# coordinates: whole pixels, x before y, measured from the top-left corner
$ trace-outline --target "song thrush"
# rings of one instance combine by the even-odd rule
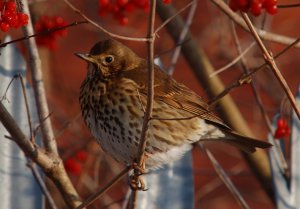
[[[88,54],[76,53],[77,56],[88,62],[88,70],[86,79],[82,83],[80,91],[80,103],[82,114],[86,124],[103,149],[118,161],[128,164],[133,163],[137,157],[138,146],[140,139],[144,113],[147,97],[147,62],[135,54],[132,50],[115,40],[109,39],[96,43]],[[220,118],[213,113],[206,102],[194,92],[184,85],[177,82],[155,65],[153,113],[147,132],[147,142],[145,151],[146,159],[145,165],[147,169],[153,169],[178,159],[186,152],[192,148],[192,144],[199,141],[210,140],[229,143],[247,152],[255,152],[255,147],[264,148],[270,147],[269,143],[249,138],[238,134],[225,125]]]

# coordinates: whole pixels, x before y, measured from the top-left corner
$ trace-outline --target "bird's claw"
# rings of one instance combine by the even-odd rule
[[[145,184],[141,176],[144,174],[145,174],[145,170],[144,166],[140,166],[136,163],[133,163],[132,166],[134,170],[133,174],[130,177],[130,185],[131,189],[135,191],[137,190],[142,191],[144,191],[149,190],[145,188]]]

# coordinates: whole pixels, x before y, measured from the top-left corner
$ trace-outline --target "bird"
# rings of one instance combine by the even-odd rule
[[[75,53],[75,55],[87,62],[87,74],[80,88],[79,101],[83,119],[94,137],[103,150],[119,162],[129,165],[135,162],[137,158],[148,93],[147,60],[140,57],[128,47],[116,40],[110,38],[98,42],[91,49],[89,53]],[[146,140],[144,170],[154,170],[179,159],[192,148],[195,143],[207,141],[224,142],[232,145],[250,154],[258,148],[267,148],[272,145],[267,142],[241,135],[230,128],[214,113],[208,103],[200,96],[183,84],[178,82],[156,65],[154,65],[154,95],[152,113],[146,134]]]

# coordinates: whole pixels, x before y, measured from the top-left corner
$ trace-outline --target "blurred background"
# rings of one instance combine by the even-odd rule
[[[67,28],[67,34],[57,39],[57,47],[51,47],[39,46],[51,117],[55,127],[56,139],[59,146],[59,151],[64,161],[70,176],[81,196],[86,197],[98,188],[104,185],[110,178],[118,173],[123,166],[113,160],[100,149],[85,126],[81,117],[78,99],[80,86],[86,74],[86,63],[74,56],[74,52],[87,52],[98,41],[107,38],[105,34],[90,24],[82,24]],[[238,55],[234,42],[229,18],[223,13],[210,1],[198,1],[197,9],[190,30],[197,43],[199,48],[203,49],[213,67],[217,70],[235,59]],[[256,179],[241,155],[239,150],[224,144],[206,143],[221,164],[251,208],[258,208],[271,209],[275,207]],[[195,208],[215,209],[216,208],[229,209],[239,208],[238,204],[214,171],[208,158],[199,148],[194,148],[193,157],[195,188]],[[147,33],[147,18],[148,12],[141,9],[136,9],[125,13],[126,20],[109,13],[105,15],[103,11],[99,11],[99,1],[95,0],[83,1],[78,0],[73,2],[83,13],[111,32],[130,37],[145,37]],[[269,116],[273,117],[275,113],[279,112],[288,119],[290,112],[290,105],[278,82],[270,70],[264,69],[254,75],[255,84],[259,93],[262,97],[263,105]],[[257,138],[266,140],[268,132],[252,92],[250,85],[244,85],[230,92],[230,93],[250,128]],[[294,8],[279,9],[276,15],[260,16],[252,19],[258,28],[264,21],[266,30],[290,37],[296,38],[300,35],[299,7]],[[38,22],[42,16],[57,16],[62,18],[67,24],[83,20],[80,16],[70,9],[63,1],[48,0],[46,1],[32,1],[31,8],[34,20]],[[296,93],[299,83],[300,50],[294,47],[280,57],[276,62],[281,72],[286,79],[293,93]],[[198,80],[184,58],[180,56],[173,75],[176,80],[183,83],[208,100],[207,91]],[[124,199],[128,187],[126,179],[115,186],[94,204],[94,208],[119,208]],[[155,54],[161,58],[164,67],[168,69],[172,50],[175,46],[174,42],[167,30],[163,29],[159,33],[155,42]],[[240,65],[236,64],[218,75],[226,86],[237,80],[242,73]],[[259,49],[255,45],[246,56],[248,67],[255,67],[264,62],[262,55]],[[146,44],[142,42],[120,41],[130,47],[139,55],[146,58]],[[252,37],[236,25],[237,32],[243,49],[247,48],[253,41]],[[265,41],[266,45],[273,55],[283,49],[285,45]],[[170,5],[178,10],[186,5],[190,1],[184,0],[173,0]],[[50,180],[48,183],[57,202],[63,204]],[[13,30],[9,33],[15,38],[22,36],[21,30]],[[299,2],[295,0],[279,0],[278,4],[290,4]],[[23,43],[17,43],[19,49],[27,56]],[[156,27],[162,23],[157,15],[156,22]],[[188,13],[187,10],[181,14],[184,20]],[[1,33],[1,40],[7,34]]]

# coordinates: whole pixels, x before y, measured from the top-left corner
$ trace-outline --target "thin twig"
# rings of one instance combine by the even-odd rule
[[[57,209],[57,207],[53,199],[44,182],[44,181],[41,176],[35,165],[35,164],[31,159],[27,157],[27,166],[30,168],[33,175],[41,189],[47,200],[50,208],[53,209]],[[32,122],[30,113],[28,99],[27,95],[23,77],[19,74],[16,76],[19,78],[22,88],[23,95],[25,104],[27,117],[29,126],[30,138],[30,139],[32,143],[35,143],[32,126]]]
[[[28,160],[27,166],[30,168],[33,175],[36,180],[42,191],[45,196],[48,203],[48,205],[50,208],[51,209],[57,209],[57,207],[52,197],[45,184],[45,182],[43,178],[41,176],[34,162],[29,159]]]
[[[192,23],[193,18],[198,4],[198,0],[194,0],[190,3],[192,3],[192,7],[191,7],[185,24],[184,27],[179,36],[179,38],[177,42],[177,46],[174,51],[172,55],[169,68],[167,70],[168,74],[171,75],[173,74],[175,66],[179,57],[181,51],[182,45],[182,44],[184,41],[188,32],[189,32],[189,28]]]
[[[32,123],[31,117],[29,109],[28,99],[25,87],[24,81],[21,75],[19,74],[18,76],[20,80],[22,88],[23,95],[25,102],[26,111],[28,122],[30,134],[30,139],[33,143],[34,142],[34,138],[33,134]]]
[[[280,84],[285,92],[294,110],[298,117],[299,120],[300,118],[300,111],[298,107],[294,97],[286,81],[282,75],[280,71],[277,66],[273,57],[270,53],[266,48],[263,43],[256,31],[254,27],[247,14],[246,13],[242,13],[242,16],[252,33],[254,37],[264,56],[265,61],[272,70],[272,71],[278,80]]]
[[[220,9],[231,19],[245,30],[248,32],[250,32],[250,31],[247,26],[243,20],[237,13],[233,12],[223,0],[209,0],[213,3]],[[289,45],[295,41],[295,39],[285,36],[272,33],[264,30],[256,29],[261,38],[262,38],[265,40],[282,44],[287,45]],[[300,44],[296,44],[298,45],[294,45],[294,47],[300,47]]]
[[[81,209],[88,206],[94,202],[97,199],[104,193],[108,190],[116,183],[121,179],[130,171],[131,167],[129,166],[124,169],[116,176],[110,181],[102,188],[98,191],[93,194],[84,201],[83,202],[82,204],[75,208],[77,209]]]
[[[103,32],[112,37],[125,40],[132,41],[137,41],[144,42],[149,40],[146,38],[139,38],[123,36],[110,32],[106,29],[98,24],[96,22],[89,18],[84,14],[77,8],[68,0],[63,0],[74,12],[78,14],[87,21],[94,26],[99,29]]]
[[[264,119],[266,125],[270,133],[273,133],[273,131],[270,119],[269,118],[263,105],[262,100],[257,90],[257,88],[253,79],[250,83],[254,97],[262,115]],[[276,142],[275,144],[275,148],[278,153],[279,157],[280,157],[281,165],[284,171],[288,171],[288,165],[285,159],[281,149],[280,147],[276,146]],[[242,51],[239,42],[234,25],[233,21],[231,21],[232,30],[235,44],[239,54],[243,52]],[[250,72],[246,66],[245,59],[242,58],[240,63],[245,74]]]
[[[142,129],[139,146],[138,149],[137,158],[137,162],[139,166],[142,166],[143,157],[147,139],[146,134],[148,127],[148,123],[152,116],[152,112],[154,93],[154,87],[153,89],[154,81],[154,43],[155,37],[154,30],[155,14],[156,4],[156,0],[151,0],[150,7],[151,11],[150,12],[148,24],[148,32],[147,36],[148,42],[147,41],[148,51],[148,86],[147,84],[148,89],[147,98],[146,111],[144,115],[144,119]]]
[[[298,4],[291,4],[281,5],[277,5],[277,8],[291,8],[300,7],[300,6],[299,2]]]
[[[8,96],[6,96],[9,89],[13,81],[19,77],[16,75],[14,75],[14,76],[10,81],[6,88],[5,93],[4,91],[3,97],[2,95],[0,101],[2,102],[4,100],[8,100],[6,101],[10,102],[7,97]]]
[[[234,82],[225,89],[219,94],[208,102],[211,105],[213,105],[219,101],[220,101],[220,99],[227,95],[229,92],[238,87],[246,83],[248,83],[251,81],[251,77],[258,71],[262,69],[267,66],[267,63],[264,63],[254,69],[248,73],[244,73],[240,78],[240,79]],[[274,56],[274,59],[277,59],[294,46],[298,44],[300,41],[300,37],[299,37],[291,44],[284,48],[284,49]]]
[[[81,24],[85,24],[89,22],[85,21],[77,21],[70,24],[64,26],[58,27],[53,28],[45,31],[39,32],[41,33],[36,33],[32,35],[28,35],[14,40],[3,43],[0,44],[0,48],[5,47],[10,44],[22,41],[35,37],[43,35],[46,35],[52,33],[56,31],[63,30],[70,27],[76,26]]]
[[[271,129],[271,123],[269,118],[266,112],[264,107],[260,96],[258,93],[257,88],[254,81],[250,82],[252,90],[253,94],[254,92],[254,97],[264,118],[265,123],[267,127]],[[240,44],[237,34],[235,26],[232,20],[231,22],[231,29],[235,45],[238,52],[238,54],[242,54],[242,50]],[[250,72],[247,66],[246,65],[246,61],[244,57],[241,57],[240,62],[242,69],[245,74],[247,74]]]
[[[193,5],[193,4],[197,4],[194,2],[197,2],[197,0],[194,0],[192,1],[176,12],[177,13],[173,15],[163,22],[154,32],[156,34],[163,28],[178,15],[184,11],[189,7]],[[192,16],[193,18],[193,15]]]
[[[41,62],[38,51],[36,43],[34,39],[27,39],[26,41],[28,53],[29,53],[30,65],[32,73],[31,73],[34,92],[38,114],[42,132],[44,145],[46,150],[51,153],[58,154],[57,147],[50,118],[48,118],[42,122],[41,121],[49,115],[49,111],[43,79],[43,75],[41,67]],[[29,15],[29,19],[28,24],[24,29],[24,36],[26,37],[32,35],[34,30],[32,25],[30,13],[27,0],[21,0],[23,7],[23,12]]]
[[[199,143],[198,143],[201,148],[203,149],[210,160],[215,170],[219,176],[220,178],[229,190],[240,205],[242,208],[246,209],[250,209],[248,205],[237,189],[232,182],[229,177],[221,166],[210,151],[202,145]]]
[[[212,77],[219,74],[232,66],[241,60],[241,58],[242,58],[255,46],[255,42],[252,42],[245,50],[240,53],[239,54],[236,58],[229,63],[219,69],[217,69],[214,73],[210,74],[210,77]]]

